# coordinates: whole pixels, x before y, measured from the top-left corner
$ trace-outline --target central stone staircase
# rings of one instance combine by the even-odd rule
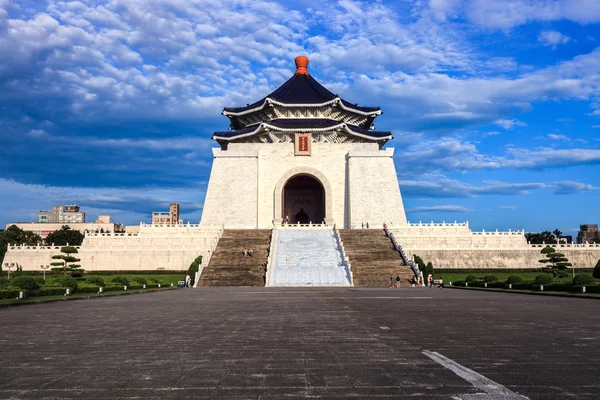
[[[397,250],[395,250],[392,241],[388,238],[383,230],[375,229],[344,229],[339,231],[346,255],[351,265],[353,276],[354,286],[385,287],[389,287],[389,280],[392,276],[395,284],[397,275],[401,277],[401,286],[410,286],[410,281],[413,277],[413,273],[409,267],[405,265]]]
[[[203,270],[197,286],[202,287],[228,287],[245,286],[260,287],[265,285],[265,273],[268,254],[267,250],[270,245],[271,230],[258,230],[254,229],[240,230],[225,229],[220,239],[208,265]],[[244,248],[253,249],[253,256],[244,256],[243,252]]]
[[[268,273],[267,286],[352,286],[351,274],[343,253],[339,240],[335,231],[330,228],[287,228],[274,230],[273,251]]]

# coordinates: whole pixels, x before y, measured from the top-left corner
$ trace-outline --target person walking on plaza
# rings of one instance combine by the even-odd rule
[[[400,279],[399,275],[397,275],[396,280],[396,288],[400,288]]]
[[[190,288],[191,280],[191,279],[190,275],[186,275],[185,280],[185,286],[186,288]]]
[[[391,275],[389,280],[390,286],[390,288],[393,288],[394,287],[393,278]]]
[[[438,285],[439,289],[442,289],[443,287],[443,279],[441,278],[440,277]]]
[[[433,279],[432,275],[429,275],[428,282],[429,280],[429,286],[430,288],[433,287]]]

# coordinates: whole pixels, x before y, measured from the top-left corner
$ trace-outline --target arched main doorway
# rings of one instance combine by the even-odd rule
[[[285,184],[282,193],[282,216],[284,220],[288,218],[290,223],[307,223],[320,224],[326,219],[325,195],[325,191],[321,182],[314,177],[308,174],[298,174],[291,177]]]

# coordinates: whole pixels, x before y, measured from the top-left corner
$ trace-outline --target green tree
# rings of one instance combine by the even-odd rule
[[[557,242],[559,242],[559,240],[562,236],[562,231],[558,230],[560,229],[556,229],[552,232],[554,236],[555,237]]]
[[[526,233],[525,237],[529,243],[534,244],[544,244],[542,243],[551,244],[556,244],[557,240],[552,232],[548,231],[544,231],[539,233]],[[556,231],[560,232],[561,231],[555,230]]]
[[[9,245],[19,245],[24,244],[30,246],[34,246],[42,242],[42,240],[40,236],[30,231],[26,231],[19,228],[15,225],[11,225],[9,228],[0,232],[0,267],[4,259],[5,254],[7,250]]]
[[[423,275],[424,275],[424,278],[426,278],[430,275],[434,276],[434,270],[432,262],[428,262],[426,266],[425,267]]]
[[[420,271],[424,271],[426,265],[425,263],[420,256],[416,255],[413,255],[413,259],[414,261],[418,266]]]
[[[76,247],[70,246],[66,246],[61,248],[61,254],[52,256],[52,259],[59,260],[63,260],[50,263],[52,266],[61,267],[63,271],[63,275],[67,276],[67,272],[71,273],[76,272],[82,272],[79,265],[73,264],[69,265],[69,263],[79,262],[81,260],[71,255],[79,253]]]
[[[567,261],[568,260],[563,253],[558,252],[553,248],[548,246],[540,251],[546,257],[538,261],[546,265],[544,268],[545,269],[552,273],[554,277],[566,271],[568,266],[569,267],[573,265]]]
[[[45,241],[47,245],[51,245],[64,246],[68,245],[71,246],[78,246],[82,244],[84,238],[84,234],[76,230],[71,229],[68,225],[63,225],[61,229],[53,232],[47,236]]]
[[[195,276],[196,274],[199,270],[199,268],[202,263],[202,256],[198,256],[191,264],[188,270],[188,275],[190,275],[192,284],[192,286],[195,281]]]
[[[594,268],[593,273],[593,277],[597,279],[600,279],[600,261],[599,259],[595,267]]]

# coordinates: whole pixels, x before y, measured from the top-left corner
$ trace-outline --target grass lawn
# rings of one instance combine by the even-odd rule
[[[516,275],[522,277],[524,281],[533,281],[537,275],[544,274],[544,272],[498,272],[490,271],[483,273],[465,273],[461,272],[441,273],[438,274],[434,272],[434,278],[437,279],[441,275],[445,283],[460,281],[464,281],[468,275],[474,275],[481,278],[487,275],[492,275],[497,277],[500,282],[505,282],[509,276]],[[572,271],[571,269],[568,273],[568,277],[564,278],[556,278],[553,283],[571,283],[573,278]],[[581,273],[576,270],[575,275]]]
[[[99,297],[115,295],[126,293],[132,294],[159,290],[169,290],[173,289],[169,286],[160,289],[154,288],[144,289],[140,289],[124,291],[113,291],[101,293],[76,293],[72,295],[68,296],[63,295],[43,296],[35,296],[27,297],[24,299],[0,299],[0,305],[5,304],[19,304],[34,303],[40,301],[53,300],[71,298],[76,298]]]

